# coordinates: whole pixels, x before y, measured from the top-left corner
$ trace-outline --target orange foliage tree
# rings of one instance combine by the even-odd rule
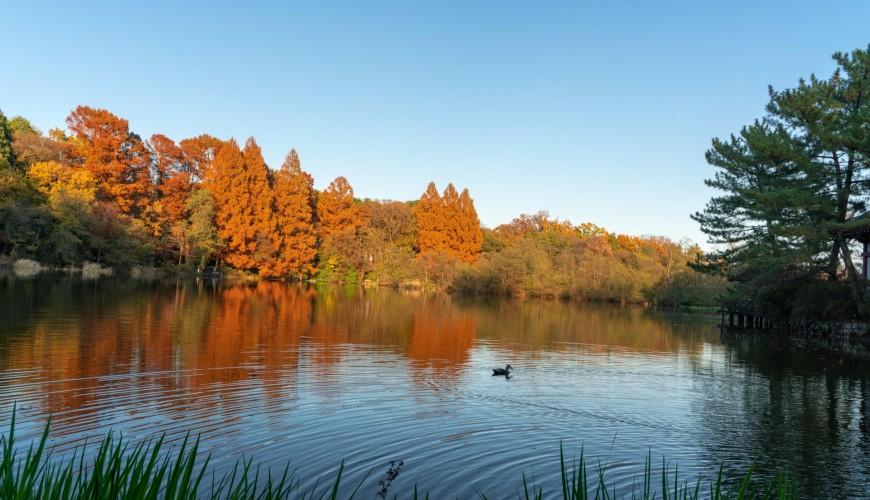
[[[446,213],[442,199],[434,183],[430,182],[414,209],[417,221],[418,235],[418,248],[421,254],[436,252],[446,248],[446,226],[445,221]]]
[[[459,197],[458,204],[458,211],[459,215],[457,248],[463,260],[469,261],[474,261],[481,252],[483,244],[483,233],[480,225],[480,221],[475,208],[474,203],[467,188],[462,191]]]
[[[152,159],[153,178],[155,183],[155,195],[144,217],[146,225],[163,248],[173,247],[177,252],[177,264],[181,265],[183,257],[188,252],[185,234],[185,226],[186,204],[193,187],[192,162],[182,147],[163,134],[154,134],[147,143]]]
[[[222,140],[206,134],[182,140],[179,145],[184,155],[192,180],[196,181],[204,179],[206,175],[208,167],[215,157],[218,151],[223,144]]]
[[[273,179],[274,212],[276,226],[275,257],[264,269],[264,274],[271,276],[295,276],[300,278],[310,274],[314,271],[313,263],[316,256],[316,236],[313,223],[313,211],[311,202],[313,195],[313,178],[301,169],[301,163],[295,149],[291,149],[279,171],[274,172]]]
[[[268,169],[256,142],[251,137],[242,152],[234,140],[227,141],[220,149],[212,162],[205,179],[205,185],[214,197],[216,208],[215,220],[219,235],[226,243],[223,257],[229,265],[238,269],[250,270],[257,269],[261,263],[268,261],[273,253],[271,241],[274,237],[274,219],[271,212],[271,194]]]
[[[442,195],[438,194],[436,184],[430,183],[415,208],[418,230],[418,247],[421,254],[441,252],[453,258],[473,263],[481,251],[483,243],[483,235],[474,205],[467,188],[459,195],[454,186],[449,183]]]
[[[192,183],[188,165],[185,160],[184,152],[174,141],[162,134],[154,134],[148,142],[148,146],[151,151],[154,168],[154,176],[156,183],[156,194],[158,199],[162,200],[168,218],[171,223],[176,223],[182,220],[184,216],[186,198],[189,194]]]
[[[337,177],[320,195],[317,202],[317,214],[319,234],[322,241],[346,231],[354,229],[359,225],[359,217],[354,202],[354,194],[353,189],[345,177]]]
[[[106,110],[79,106],[67,118],[68,127],[73,132],[77,158],[86,169],[91,172],[98,184],[98,199],[116,204],[123,214],[138,215],[148,204],[152,189],[150,174],[150,156],[141,139],[130,131],[127,120],[120,118]]]

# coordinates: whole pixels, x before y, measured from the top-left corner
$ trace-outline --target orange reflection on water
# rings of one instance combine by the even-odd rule
[[[0,373],[21,372],[17,383],[33,383],[20,389],[42,414],[65,412],[86,417],[110,397],[131,397],[170,402],[176,412],[200,406],[203,391],[220,401],[234,391],[250,390],[254,382],[263,392],[263,397],[277,397],[294,386],[302,358],[322,387],[333,387],[347,353],[375,349],[408,359],[409,378],[419,382],[429,370],[437,371],[442,382],[453,383],[467,367],[479,339],[498,340],[502,348],[522,350],[534,360],[537,352],[565,349],[571,345],[584,345],[585,351],[606,353],[618,349],[654,352],[696,351],[703,343],[691,337],[674,341],[672,326],[639,310],[587,307],[555,302],[474,302],[441,295],[416,296],[388,291],[367,291],[355,289],[322,289],[271,282],[234,286],[187,282],[166,285],[108,281],[98,284],[49,283],[44,304],[39,302],[39,289],[34,287],[29,298],[8,311],[18,328],[0,341]]]

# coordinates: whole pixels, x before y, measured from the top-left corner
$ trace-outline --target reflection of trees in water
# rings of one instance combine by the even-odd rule
[[[456,381],[461,371],[466,367],[478,332],[477,315],[471,311],[453,306],[448,296],[434,296],[418,302],[411,314],[410,336],[406,352],[413,368],[412,374],[416,379],[425,378],[425,374],[421,373],[421,369],[431,369],[436,371],[442,382]]]
[[[332,390],[347,353],[369,351],[374,347],[409,360],[411,380],[421,383],[434,372],[442,383],[456,383],[467,366],[478,338],[499,339],[503,348],[535,352],[567,349],[578,344],[593,352],[626,349],[645,352],[697,352],[705,342],[704,334],[694,327],[674,336],[673,320],[635,308],[619,308],[548,301],[513,302],[463,299],[444,295],[413,295],[386,290],[320,289],[266,281],[248,285],[208,285],[187,281],[160,283],[112,280],[89,283],[67,278],[3,284],[4,316],[10,331],[0,342],[0,371],[41,369],[38,376],[54,382],[49,386],[33,386],[31,396],[40,401],[39,413],[77,410],[82,418],[93,413],[114,394],[146,400],[166,398],[179,413],[205,404],[196,398],[197,393],[219,393],[224,396],[256,386],[266,398],[280,398],[296,386],[299,366],[303,361],[317,386]],[[214,405],[227,404],[220,397],[207,402]],[[135,380],[107,376],[119,374],[134,376]]]
[[[583,304],[555,301],[500,301],[471,302],[478,318],[480,336],[523,345],[523,348],[557,350],[561,349],[560,344],[585,344],[583,348],[592,351],[607,351],[621,348],[635,351],[670,353],[682,350],[691,353],[696,352],[711,339],[712,332],[702,320],[700,329],[691,318],[681,317],[680,321],[693,323],[676,335],[673,320],[664,315],[652,313],[639,307],[617,307],[609,305]]]
[[[407,357],[415,369],[412,374],[421,368],[433,368],[448,376],[457,374],[468,360],[476,332],[474,314],[453,307],[449,296],[438,295],[422,297],[385,290],[361,291],[349,296],[341,289],[320,289],[318,293],[310,339],[319,346],[312,355],[321,370],[330,375],[333,366],[340,362],[345,349],[335,348],[344,345],[376,346]]]
[[[264,391],[278,390],[278,382],[295,368],[300,333],[310,326],[312,296],[302,288],[265,282],[252,287],[206,288],[191,282],[170,286],[108,280],[97,284],[63,279],[60,283],[29,283],[38,289],[32,294],[39,297],[22,306],[20,301],[12,306],[26,319],[1,344],[6,355],[0,358],[0,372],[39,369],[38,379],[51,381],[50,385],[34,387],[32,396],[43,399],[38,413],[78,410],[76,418],[85,418],[100,407],[95,402],[112,397],[135,397],[128,391],[141,390],[145,400],[159,396],[154,391],[161,387],[166,394],[247,380],[252,374],[262,378]],[[122,384],[128,393],[118,393],[122,379],[106,375],[128,374],[137,377],[137,382]],[[181,411],[193,400],[173,396],[173,411]]]
[[[721,337],[727,347],[726,361],[712,377],[700,377],[698,382],[710,385],[704,392],[710,395],[700,401],[702,420],[706,433],[698,438],[709,448],[708,456],[712,466],[723,460],[732,472],[742,470],[754,460],[759,473],[766,474],[786,470],[802,484],[809,497],[821,498],[867,496],[870,472],[865,469],[870,453],[868,422],[870,406],[870,370],[866,363],[834,355],[792,350],[782,339],[726,334]]]

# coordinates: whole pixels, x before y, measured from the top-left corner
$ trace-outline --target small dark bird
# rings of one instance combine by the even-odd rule
[[[512,366],[508,364],[504,369],[500,368],[494,368],[493,371],[493,376],[509,376],[512,369]]]

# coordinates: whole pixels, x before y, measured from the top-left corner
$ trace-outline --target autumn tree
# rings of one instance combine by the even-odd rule
[[[43,135],[41,131],[35,127],[25,117],[17,116],[9,121],[9,127],[12,137],[13,150],[16,158],[21,165],[25,167],[40,162],[50,162],[69,163],[73,152],[73,146],[63,132],[58,129],[51,130],[48,136]]]
[[[98,198],[116,204],[123,214],[138,215],[148,204],[152,188],[150,176],[150,155],[139,137],[130,131],[127,120],[120,118],[106,110],[79,106],[67,117],[67,125],[74,135],[77,154],[84,168],[90,172],[98,183]]]
[[[34,163],[27,169],[27,176],[33,186],[47,198],[49,208],[55,220],[49,238],[45,245],[50,253],[49,257],[52,262],[72,264],[81,260],[87,249],[93,214],[94,203],[96,199],[97,184],[89,171],[56,162],[51,161]]]
[[[317,209],[318,229],[321,240],[325,240],[334,235],[353,229],[359,225],[359,220],[354,201],[354,193],[352,188],[345,177],[339,177],[332,181],[329,185],[320,195],[317,202]]]
[[[446,214],[443,201],[434,183],[430,182],[414,209],[418,231],[417,245],[421,254],[440,251],[446,248]]]
[[[480,253],[483,245],[483,236],[478,215],[468,189],[463,189],[458,201],[458,211],[459,215],[458,219],[457,248],[460,258],[468,262],[474,261]]]
[[[301,169],[301,163],[295,149],[291,149],[280,169],[273,174],[274,211],[276,228],[275,232],[276,238],[275,244],[276,254],[271,264],[266,270],[266,275],[277,276],[289,276],[302,277],[312,273],[314,269],[313,263],[316,256],[316,239],[311,202],[313,191],[313,178]]]
[[[452,183],[449,183],[442,193],[443,213],[442,228],[443,234],[442,238],[443,244],[442,250],[446,252],[456,259],[461,257],[459,250],[460,226],[459,194]]]
[[[252,259],[255,233],[253,225],[253,215],[250,211],[250,197],[245,188],[246,183],[243,158],[237,143],[231,139],[218,150],[204,183],[213,197],[216,210],[214,218],[219,237],[225,241],[223,256],[228,264],[235,267],[245,268],[254,267]]]
[[[152,166],[152,176],[155,186],[155,194],[143,218],[151,233],[158,241],[161,248],[168,252],[172,248],[176,253],[176,260],[179,267],[187,250],[184,223],[186,201],[192,189],[192,181],[188,161],[181,147],[165,135],[155,134],[149,139],[147,146],[151,154]]]
[[[250,270],[257,269],[260,263],[271,257],[271,242],[274,238],[274,225],[271,209],[271,194],[268,176],[268,169],[264,161],[259,147],[252,138],[247,141],[244,151],[240,150],[236,142],[231,139],[221,147],[211,165],[205,180],[205,186],[211,193],[215,200],[216,210],[215,220],[219,236],[225,241],[224,258],[229,265],[239,269]]]
[[[30,166],[27,171],[27,176],[31,181],[34,187],[48,198],[51,204],[60,203],[66,201],[81,205],[89,205],[96,200],[97,185],[95,180],[89,171],[73,167],[56,162],[39,162]]]
[[[256,247],[254,257],[258,269],[266,267],[268,263],[277,258],[277,250],[275,246],[277,235],[273,206],[273,196],[271,186],[269,169],[262,155],[261,149],[253,138],[249,138],[242,153],[245,165],[254,217]]]
[[[184,156],[192,182],[197,182],[205,178],[209,166],[211,162],[215,157],[218,151],[223,144],[222,140],[206,134],[203,134],[198,136],[182,140],[179,144]]]
[[[369,204],[371,226],[382,235],[383,239],[389,244],[399,246],[413,246],[416,230],[416,219],[414,210],[408,203],[397,201],[382,201],[380,202],[373,202]]]
[[[179,222],[184,218],[185,202],[191,190],[191,181],[190,170],[183,151],[174,141],[162,134],[154,134],[147,143],[151,152],[157,198],[161,200],[166,208],[167,215],[171,222]]]
[[[431,182],[415,208],[418,228],[418,247],[421,253],[442,252],[453,258],[469,262],[474,261],[481,250],[483,243],[483,236],[477,214],[467,188],[460,195],[450,183],[439,197],[435,184]]]

